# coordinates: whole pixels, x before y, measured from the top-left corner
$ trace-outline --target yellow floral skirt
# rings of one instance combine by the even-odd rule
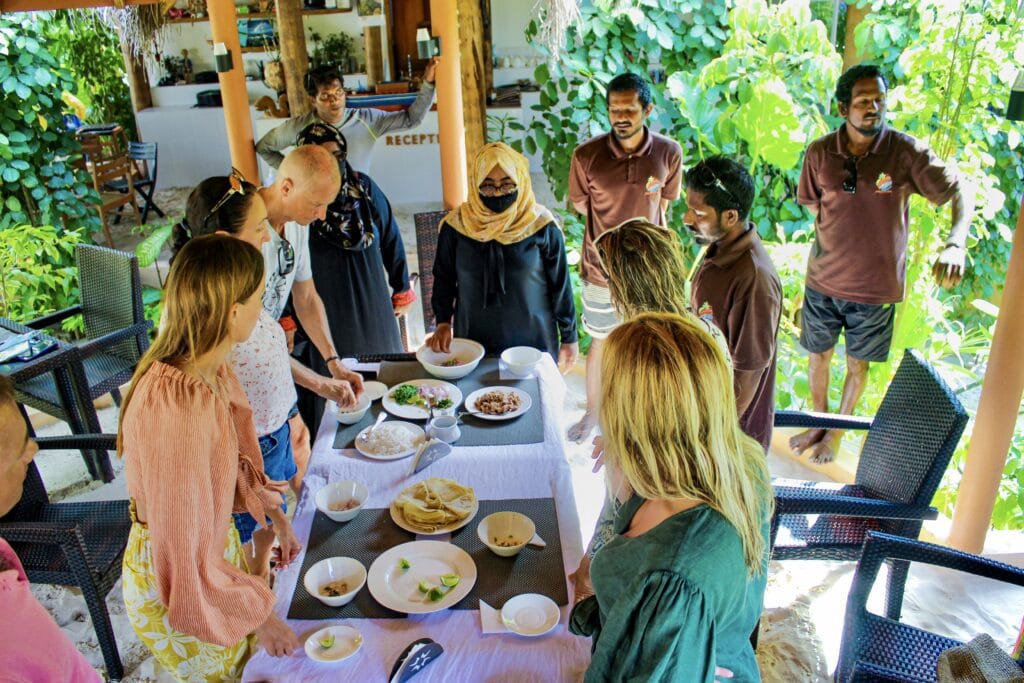
[[[166,607],[160,601],[153,565],[148,527],[136,519],[134,499],[130,504],[132,524],[122,567],[123,594],[127,613],[135,631],[157,660],[169,673],[179,680],[189,682],[203,682],[238,681],[255,643],[255,636],[251,635],[235,645],[226,647],[204,642],[193,636],[176,631],[169,625]],[[246,568],[240,540],[235,526],[230,524],[224,558],[239,568]]]

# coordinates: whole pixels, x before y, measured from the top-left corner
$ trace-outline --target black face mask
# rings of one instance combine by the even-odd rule
[[[486,208],[495,213],[502,213],[513,205],[516,201],[518,197],[518,189],[508,194],[497,196],[488,196],[481,193],[479,195],[481,201]]]

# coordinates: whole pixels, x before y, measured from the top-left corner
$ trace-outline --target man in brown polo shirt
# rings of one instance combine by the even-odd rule
[[[920,140],[885,126],[887,83],[877,65],[856,65],[845,72],[837,83],[835,95],[845,122],[838,130],[812,142],[807,150],[798,189],[798,200],[815,216],[815,237],[808,263],[800,342],[810,353],[809,379],[815,412],[828,412],[829,364],[840,333],[845,329],[846,373],[839,413],[852,414],[865,387],[870,362],[886,361],[892,339],[895,305],[904,298],[910,196],[918,193],[937,206],[952,200],[952,230],[932,269],[942,287],[959,283],[964,267],[966,237],[973,210],[973,200],[963,192],[954,172]],[[812,448],[811,459],[816,462],[830,462],[838,450],[842,430],[811,429],[794,436],[789,443],[797,454]]]
[[[761,242],[755,225],[747,220],[754,197],[754,180],[741,165],[721,155],[703,160],[686,173],[686,226],[699,244],[709,246],[694,276],[691,288],[691,307],[701,317],[710,316],[725,336],[732,358],[735,394],[741,429],[768,450],[773,426],[777,336],[781,315],[782,290],[780,281],[773,264]]]
[[[574,152],[570,169],[569,196],[576,210],[586,217],[583,255],[581,259],[583,326],[591,337],[586,369],[587,409],[580,421],[569,430],[569,439],[582,442],[595,426],[600,392],[600,360],[603,341],[619,321],[612,303],[606,280],[600,268],[595,242],[598,236],[631,218],[640,217],[658,225],[665,225],[665,211],[669,202],[678,198],[681,180],[681,148],[675,141],[650,131],[645,123],[653,108],[649,84],[641,77],[629,72],[614,77],[607,87],[607,103],[612,131],[592,138],[579,146]]]

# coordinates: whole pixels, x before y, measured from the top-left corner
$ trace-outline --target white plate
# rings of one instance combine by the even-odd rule
[[[492,391],[498,391],[517,394],[520,398],[521,404],[517,410],[501,415],[479,414],[473,415],[473,417],[485,420],[501,421],[513,419],[527,412],[532,407],[532,399],[528,393],[517,388],[505,386],[493,386],[481,388],[473,392],[466,398],[465,405],[465,410],[471,412],[477,412],[476,401],[480,396]]]
[[[430,415],[428,409],[415,406],[398,404],[392,397],[392,392],[400,386],[408,384],[418,387],[423,386],[442,388],[446,390],[453,404],[452,410],[456,409],[463,400],[463,395],[456,385],[437,379],[414,379],[389,387],[382,399],[382,407],[395,416],[406,419],[428,419]],[[450,415],[451,410],[446,409]],[[434,409],[436,415],[438,410]]]
[[[531,637],[541,636],[551,631],[558,623],[560,619],[560,612],[556,603],[546,596],[538,594],[522,594],[512,598],[505,603],[501,610],[502,623],[511,631],[520,635]]]
[[[379,399],[383,397],[387,390],[387,386],[383,383],[378,381],[366,381],[364,384],[364,394],[368,397],[371,402]]]
[[[393,520],[400,528],[415,534],[431,536],[449,533],[459,529],[465,526],[474,518],[478,511],[479,507],[479,501],[474,496],[474,501],[472,509],[467,517],[462,520],[437,529],[433,531],[427,531],[409,524],[395,502],[392,502],[390,506],[390,513]]]
[[[322,628],[308,637],[305,642],[305,649],[307,656],[317,661],[326,662],[335,662],[347,659],[356,653],[360,649],[363,640],[360,632],[353,627],[341,625]],[[325,649],[320,646],[319,639],[328,634],[334,634],[335,642],[331,648]]]
[[[367,451],[362,448],[359,436],[371,429],[373,425],[363,428],[354,440],[354,444],[357,451],[364,456],[370,459],[381,460],[395,460],[405,458],[415,453],[426,439],[425,433],[422,427],[412,423],[400,421],[385,421],[380,425],[398,425],[403,427],[413,434],[414,438],[412,447],[397,454],[388,455],[384,454],[375,454]]]
[[[477,576],[477,569],[470,555],[460,548],[449,543],[434,541],[415,541],[393,547],[379,556],[370,567],[368,585],[371,595],[383,606],[399,612],[410,614],[430,613],[449,608],[467,595],[474,586]],[[440,586],[440,575],[449,573],[461,576],[459,584],[450,589],[439,601],[433,602],[424,594],[419,591],[419,583],[424,580],[433,586]],[[410,565],[409,569],[402,569],[399,563],[401,559],[407,559]]]

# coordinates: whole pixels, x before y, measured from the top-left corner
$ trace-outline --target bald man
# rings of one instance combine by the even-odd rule
[[[290,293],[295,312],[306,334],[327,363],[331,378],[322,376],[295,360],[291,360],[293,378],[296,384],[343,406],[353,405],[362,391],[362,377],[350,371],[340,362],[327,321],[325,309],[312,279],[308,242],[308,224],[317,219],[325,219],[327,206],[340,191],[341,177],[337,161],[331,153],[316,144],[296,147],[282,161],[274,183],[258,190],[267,208],[269,220],[274,229],[268,242],[263,245],[267,282],[263,303],[268,314],[276,320],[280,318]],[[294,415],[292,433],[303,433],[299,415]],[[293,481],[293,487],[301,480],[306,463],[296,462],[300,469]]]

